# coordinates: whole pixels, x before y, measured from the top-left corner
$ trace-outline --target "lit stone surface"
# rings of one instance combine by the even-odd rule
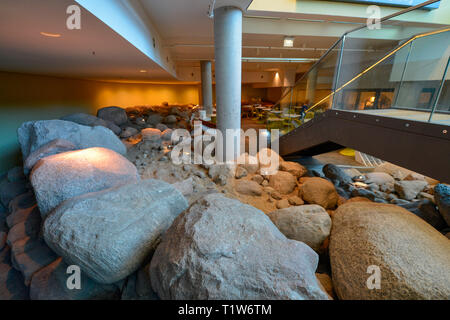
[[[448,239],[428,224],[403,208],[394,205],[365,202],[355,202],[340,206],[333,216],[333,225],[331,233],[329,248],[332,271],[332,277],[335,290],[340,299],[449,299],[450,295],[450,243]],[[379,266],[381,273],[381,288],[376,290],[368,290],[367,281],[370,275],[367,271],[369,266]]]
[[[122,156],[111,150],[102,148],[92,148],[82,150],[62,153],[44,158],[39,161],[34,168],[31,174],[31,183],[34,189],[39,208],[43,217],[44,217],[52,210],[62,202],[66,200],[83,194],[103,190],[115,186],[138,181],[140,178],[136,168],[132,163]]]
[[[99,283],[110,284],[118,281],[128,276],[139,268],[157,243],[158,238],[171,224],[180,213],[187,208],[188,204],[182,194],[171,185],[165,182],[157,180],[143,180],[143,181],[88,194],[66,201],[53,211],[45,220],[43,232],[46,243],[69,264],[74,264],[80,266],[82,272]]]

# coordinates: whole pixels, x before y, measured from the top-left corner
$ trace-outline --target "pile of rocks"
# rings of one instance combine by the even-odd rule
[[[12,169],[0,181],[0,256],[0,299],[118,299],[157,298],[148,283],[149,278],[143,269],[151,256],[161,235],[189,204],[177,187],[158,180],[141,180],[136,168],[126,157],[126,147],[114,133],[102,124],[123,124],[123,114],[117,107],[99,111],[99,116],[109,120],[95,122],[95,117],[91,116],[89,126],[77,124],[73,121],[57,120],[26,122],[18,129],[18,136],[26,166]],[[81,268],[81,290],[72,290],[66,286],[68,265],[75,265]],[[147,281],[147,285],[136,287],[136,277]],[[89,119],[79,115],[70,119]]]
[[[271,149],[262,150],[255,157],[245,154],[233,164],[174,164],[171,160],[171,130],[182,127],[191,131],[192,108],[188,106],[159,106],[127,108],[110,107],[99,110],[97,116],[78,114],[55,120],[26,122],[19,128],[18,133],[25,166],[14,168],[0,179],[0,299],[333,299],[450,299],[450,278],[447,270],[450,263],[449,228],[450,218],[450,187],[401,168],[386,164],[367,174],[345,171],[331,164],[324,166],[323,173],[311,172],[298,163],[285,161]],[[375,266],[381,270],[381,287],[372,291],[367,285],[368,268]],[[67,286],[69,266],[81,268],[81,289],[72,289]]]
[[[318,255],[306,245],[298,241],[287,239],[261,211],[219,194],[221,167],[217,164],[207,168],[194,165],[175,166],[168,160],[169,171],[180,170],[184,175],[171,175],[173,184],[139,175],[137,167],[124,156],[139,160],[139,155],[168,156],[164,146],[164,134],[158,134],[155,128],[142,128],[140,142],[132,144],[128,153],[125,145],[111,129],[125,125],[124,113],[117,106],[98,111],[98,118],[79,115],[67,117],[63,120],[36,121],[24,123],[17,131],[26,167],[13,168],[0,180],[1,256],[0,299],[143,299],[205,297],[323,299],[328,297],[314,275],[318,261]],[[210,245],[203,250],[211,250],[211,258],[216,256],[217,245],[224,246],[224,254],[240,251],[240,255],[227,258],[224,264],[214,263],[216,272],[211,281],[226,281],[220,277],[227,272],[234,281],[221,288],[214,285],[191,291],[189,282],[179,284],[180,290],[176,297],[170,297],[171,273],[165,264],[172,263],[163,241],[179,241],[177,247],[189,257],[197,247],[180,246],[187,242],[180,236],[168,232],[159,246],[160,238],[171,225],[173,229],[183,224],[179,215],[183,212],[185,217],[205,216],[201,221],[188,223],[196,230],[209,227],[212,220],[206,217],[206,212],[216,219],[216,230],[222,229],[224,217],[234,213],[240,222],[222,230],[222,236],[215,235],[216,243],[208,241],[206,236],[197,240]],[[69,265],[81,268],[81,289],[72,289],[67,286]],[[181,267],[189,274],[211,263],[201,252],[198,259]],[[263,262],[259,259],[245,263],[242,258],[255,251],[268,258]],[[247,244],[247,254],[242,251],[240,245],[246,236],[254,240]],[[258,288],[252,288],[254,271],[259,269],[261,276],[257,282]],[[280,257],[270,257],[271,251],[282,246]],[[252,236],[253,232],[260,232],[262,227],[268,230],[257,239]],[[149,162],[159,165],[164,162],[148,156]],[[175,128],[178,120],[165,119]],[[296,273],[294,267],[301,265],[302,272]],[[205,273],[201,271],[198,275],[200,282]],[[273,282],[279,283],[279,287],[271,288]],[[233,274],[230,270],[233,264],[236,268]],[[163,277],[156,276],[165,269]],[[178,224],[171,224],[177,218]],[[199,188],[203,183],[207,188]],[[188,203],[193,203],[188,211]],[[209,210],[201,210],[206,205]]]

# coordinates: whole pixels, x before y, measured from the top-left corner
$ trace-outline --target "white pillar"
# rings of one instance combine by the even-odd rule
[[[212,85],[212,80],[211,61],[201,61],[201,77],[202,95],[202,99],[203,107],[206,112],[207,117],[209,118],[213,112],[213,108]]]
[[[216,90],[217,120],[217,129],[221,131],[223,135],[223,152],[227,148],[226,129],[232,129],[240,132],[241,126],[241,109],[242,47],[242,12],[239,8],[227,6],[215,9],[214,14],[215,59]],[[235,136],[233,139],[234,143],[234,150],[228,148],[226,152],[221,153],[221,150],[216,150],[219,160],[222,156],[227,156],[222,158],[229,160],[237,158],[240,154],[240,138]]]

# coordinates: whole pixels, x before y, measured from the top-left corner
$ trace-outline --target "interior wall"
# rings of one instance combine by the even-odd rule
[[[0,174],[21,162],[16,130],[24,122],[34,120],[56,119],[75,112],[82,112],[96,114],[96,110],[105,106],[116,105],[123,107],[139,105],[158,105],[165,101],[173,104],[180,103],[185,104],[190,103],[199,104],[199,95],[197,85],[160,84],[139,84],[115,83],[31,75],[0,72]]]
[[[282,93],[283,89],[282,87],[270,87],[272,88],[267,88],[267,100],[275,103],[278,102],[281,98]]]
[[[241,99],[243,102],[247,102],[251,103],[253,98],[254,99],[259,99],[266,100],[267,98],[267,89],[265,88],[255,88],[251,85],[243,85],[242,88],[242,95]]]

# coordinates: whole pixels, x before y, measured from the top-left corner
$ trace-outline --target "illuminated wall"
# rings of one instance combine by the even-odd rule
[[[198,85],[134,84],[114,83],[39,76],[0,72],[0,173],[20,163],[20,155],[16,132],[18,127],[25,121],[35,120],[56,119],[75,112],[82,112],[96,114],[97,109],[105,106],[114,105],[125,107],[139,105],[158,105],[165,101],[172,104],[179,103],[188,103],[199,104]]]

